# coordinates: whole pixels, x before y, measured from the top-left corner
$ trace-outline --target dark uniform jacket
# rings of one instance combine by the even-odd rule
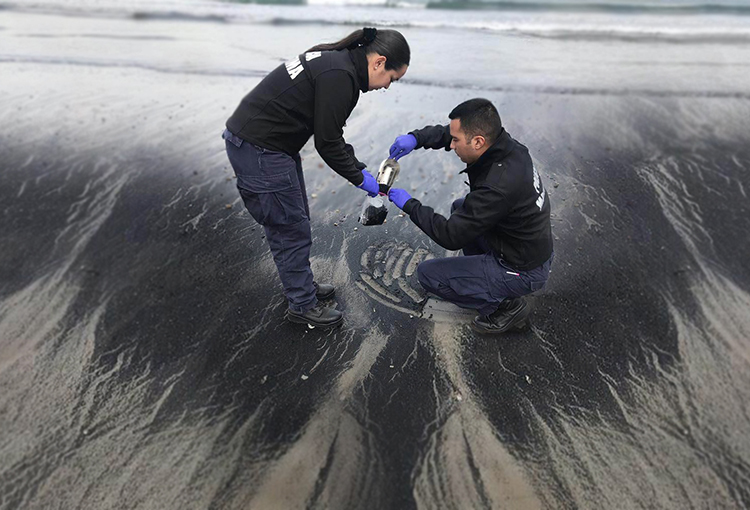
[[[447,219],[413,198],[407,201],[403,209],[417,226],[442,247],[452,250],[461,249],[479,236],[484,236],[494,253],[513,268],[524,271],[538,267],[550,258],[553,248],[550,219],[550,202],[540,176],[534,167],[527,148],[503,130],[498,140],[476,161],[461,172],[468,174],[470,191],[463,204]],[[429,126],[411,133],[417,138],[417,147],[449,150],[451,141],[449,126]]]
[[[335,171],[357,186],[364,180],[361,170],[367,166],[356,159],[353,148],[343,140],[343,127],[359,98],[360,91],[367,92],[369,84],[366,55],[363,47],[351,50],[309,52],[301,55],[296,59],[281,65],[264,78],[242,101],[226,124],[228,130],[241,138],[261,147],[293,155],[297,154],[314,133],[315,147],[325,162]]]

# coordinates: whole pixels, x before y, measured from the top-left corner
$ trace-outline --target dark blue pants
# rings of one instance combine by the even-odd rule
[[[496,311],[503,300],[523,296],[543,288],[547,280],[554,255],[540,267],[527,271],[518,271],[510,267],[498,257],[494,255],[485,239],[481,236],[463,248],[463,256],[426,260],[417,267],[418,279],[425,290],[461,307],[477,310],[481,315],[489,315]],[[451,214],[463,204],[464,199],[458,199],[452,203]]]
[[[247,209],[255,220],[264,228],[269,246],[279,273],[286,298],[292,311],[303,313],[317,304],[316,292],[309,260],[312,241],[311,234],[309,209],[299,153],[292,157],[285,153],[273,151],[252,144],[237,137],[227,130],[223,134],[229,160],[237,177],[237,187]]]

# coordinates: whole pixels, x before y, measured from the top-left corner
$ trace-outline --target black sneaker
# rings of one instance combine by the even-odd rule
[[[313,281],[313,284],[316,288],[316,298],[319,300],[324,300],[332,298],[335,294],[335,287],[330,284],[319,284]]]
[[[477,331],[481,333],[503,333],[513,329],[522,329],[530,312],[530,308],[523,298],[515,298],[506,300],[502,303],[498,310],[489,316],[479,315],[473,319],[472,327]]]
[[[307,324],[314,327],[329,328],[337,326],[343,322],[343,313],[333,308],[317,305],[304,313],[298,313],[288,309],[287,312],[287,319],[292,322],[297,323]]]

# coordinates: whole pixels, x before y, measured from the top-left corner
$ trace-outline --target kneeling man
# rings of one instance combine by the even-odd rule
[[[549,198],[526,147],[511,137],[503,127],[497,110],[489,100],[478,98],[461,103],[449,114],[450,124],[443,126],[429,126],[398,137],[390,149],[390,156],[398,160],[416,148],[453,150],[467,166],[461,173],[467,173],[470,191],[466,196],[453,202],[450,217],[446,218],[411,196],[404,189],[392,188],[389,193],[390,200],[406,213],[417,226],[439,245],[450,250],[462,249],[463,256],[428,260],[418,266],[419,281],[426,290],[461,307],[475,309],[480,313],[473,321],[474,329],[486,333],[500,333],[525,324],[530,308],[522,297],[543,288],[548,278],[553,257]]]

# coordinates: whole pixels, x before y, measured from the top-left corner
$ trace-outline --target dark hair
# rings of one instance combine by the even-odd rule
[[[461,130],[470,138],[479,135],[483,136],[490,144],[494,143],[500,135],[502,131],[502,126],[501,119],[497,110],[489,100],[481,98],[474,98],[461,103],[452,110],[449,115],[450,120],[459,119],[461,124]]]
[[[307,51],[327,51],[347,49],[353,49],[359,47],[364,47],[367,55],[375,53],[386,57],[386,70],[399,70],[405,65],[409,66],[410,58],[410,49],[406,40],[400,32],[390,29],[378,30],[374,28],[364,28],[353,32],[346,37],[337,42],[325,44],[318,44]]]

